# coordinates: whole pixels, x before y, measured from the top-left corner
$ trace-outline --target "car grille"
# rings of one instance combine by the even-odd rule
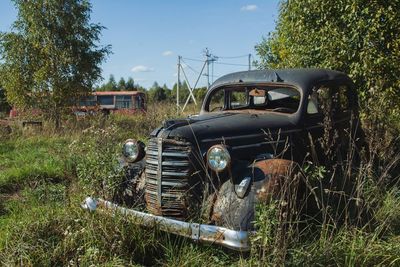
[[[146,153],[146,182],[145,197],[148,211],[154,214],[179,219],[184,219],[187,214],[187,195],[189,188],[189,178],[193,170],[190,158],[192,150],[191,143],[167,139],[153,138],[149,142]]]

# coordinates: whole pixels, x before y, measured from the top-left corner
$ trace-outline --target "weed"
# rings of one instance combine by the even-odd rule
[[[310,203],[296,206],[292,199],[296,193],[291,191],[290,183],[281,197],[267,205],[258,205],[255,226],[259,229],[252,239],[253,247],[249,257],[241,257],[236,253],[229,253],[215,246],[195,244],[189,240],[136,225],[126,218],[85,212],[79,208],[80,202],[86,195],[95,192],[107,196],[114,195],[123,176],[117,166],[122,142],[128,138],[136,138],[145,141],[149,133],[164,120],[176,115],[175,106],[162,104],[158,109],[150,107],[146,115],[130,117],[112,114],[108,117],[97,116],[79,119],[68,117],[61,132],[57,132],[45,123],[40,133],[26,131],[18,126],[12,126],[13,134],[0,142],[0,264],[37,266],[58,265],[132,266],[136,265],[201,266],[235,265],[342,266],[400,266],[400,260],[400,195],[398,185],[399,146],[395,129],[388,130],[379,123],[379,129],[373,129],[374,123],[368,123],[366,140],[369,144],[369,154],[355,169],[346,164],[337,172],[322,166],[309,164],[302,167],[308,182],[306,198]],[[316,208],[316,213],[301,216],[298,210]],[[344,186],[349,184],[351,189],[343,190]]]

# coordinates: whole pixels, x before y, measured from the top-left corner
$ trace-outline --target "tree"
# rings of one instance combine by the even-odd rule
[[[109,77],[109,80],[105,86],[105,91],[113,91],[117,90],[117,85],[116,81],[114,77],[115,76],[111,74]]]
[[[150,101],[155,102],[159,102],[163,101],[167,99],[167,95],[163,88],[159,86],[160,85],[156,82],[154,82],[154,83],[148,92],[148,97]]]
[[[186,82],[180,82],[179,85],[179,101],[184,104],[186,100],[189,95],[189,90],[187,85]],[[172,101],[176,101],[177,93],[177,88],[178,84],[176,82],[173,86],[172,91],[170,97]]]
[[[56,127],[60,126],[61,115],[71,105],[71,101],[75,101],[81,96],[91,92],[93,84],[101,78],[100,64],[110,52],[110,46],[99,47],[98,44],[101,31],[104,27],[90,22],[91,4],[85,0],[67,0],[63,1],[51,0],[39,0],[35,1],[13,0],[18,12],[17,20],[13,23],[12,32],[0,34],[0,62],[3,62],[0,71],[0,76],[7,93],[8,100],[14,105],[21,108],[29,108],[34,105],[45,111],[44,115],[54,120]]]
[[[0,112],[8,112],[10,109],[11,108],[7,101],[5,94],[5,93],[4,89],[0,86]]]
[[[194,96],[196,97],[196,101],[199,101],[200,104],[204,99],[207,92],[207,88],[205,87],[199,87],[201,88],[196,88],[194,91]]]
[[[136,91],[137,89],[135,87],[134,81],[132,77],[129,77],[126,83],[126,90],[129,91]]]
[[[124,78],[122,77],[121,77],[118,83],[117,90],[121,91],[125,91],[126,89],[126,83]]]
[[[390,1],[345,0],[334,1],[318,0],[290,0],[292,1],[281,1],[279,18],[277,22],[276,30],[256,46],[256,50],[261,59],[258,63],[260,68],[317,67],[335,69],[349,74],[355,82],[362,101],[374,105],[383,105],[378,108],[389,110],[391,115],[399,116],[400,95],[399,91],[400,85],[400,0]],[[377,98],[384,100],[379,102]]]
[[[171,98],[171,93],[172,93],[171,89],[169,89],[167,85],[166,86],[165,82],[162,88],[165,95],[165,100],[167,100]]]
[[[119,90],[115,78],[113,74],[110,74],[109,79],[107,83],[103,83],[102,85],[97,88],[96,87],[96,91],[115,91]]]

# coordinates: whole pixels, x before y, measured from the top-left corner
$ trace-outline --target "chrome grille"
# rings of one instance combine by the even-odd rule
[[[191,151],[191,143],[167,139],[152,138],[147,146],[146,159],[146,186],[145,195],[148,211],[156,215],[160,215],[175,218],[182,219],[186,216],[187,210],[186,195],[189,189],[189,178],[193,170],[190,159]]]

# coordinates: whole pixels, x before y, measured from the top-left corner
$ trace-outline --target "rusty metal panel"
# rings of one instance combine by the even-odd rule
[[[259,201],[264,202],[269,201],[271,197],[276,196],[281,189],[283,183],[285,179],[291,176],[296,166],[293,161],[282,159],[275,159],[271,160],[267,160],[256,162],[253,167],[260,169],[268,179],[265,179],[260,188],[256,192],[257,197]]]
[[[147,148],[146,169],[146,184],[145,197],[148,210],[153,214],[180,219],[184,219],[187,214],[187,203],[186,195],[189,189],[189,177],[193,172],[193,168],[190,162],[190,156],[192,151],[190,143],[174,140],[158,138],[152,138]]]
[[[131,217],[135,223],[145,226],[153,227],[157,227],[162,230],[167,232],[186,237],[198,242],[217,244],[239,251],[249,251],[250,247],[249,236],[249,232],[245,231],[239,231],[213,225],[209,225],[196,223],[191,223],[154,215],[122,207],[114,203],[100,199],[95,199],[88,197],[83,203],[82,207],[92,212],[99,210],[117,213]]]

